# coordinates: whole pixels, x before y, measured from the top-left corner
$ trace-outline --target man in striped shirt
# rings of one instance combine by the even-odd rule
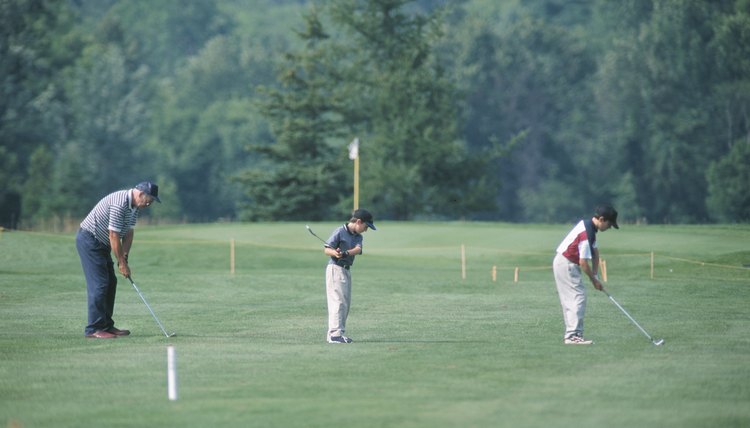
[[[117,329],[112,318],[116,293],[117,279],[111,254],[113,253],[117,262],[119,272],[128,278],[131,273],[128,263],[128,256],[134,237],[134,228],[140,211],[151,205],[154,200],[161,202],[158,196],[158,186],[150,182],[142,182],[133,188],[114,192],[102,198],[81,223],[76,239],[76,244],[87,284],[88,312],[88,324],[85,329],[85,337],[107,339],[128,335],[130,331]]]
[[[585,345],[592,344],[594,341],[584,339],[583,334],[586,303],[586,292],[581,273],[586,273],[596,290],[602,290],[603,286],[598,276],[599,260],[599,253],[596,238],[596,233],[605,231],[612,227],[619,229],[617,222],[617,212],[612,206],[604,205],[596,208],[594,216],[590,219],[580,220],[568,234],[558,247],[553,263],[553,272],[563,312],[565,331],[563,339],[564,344],[578,344]]]

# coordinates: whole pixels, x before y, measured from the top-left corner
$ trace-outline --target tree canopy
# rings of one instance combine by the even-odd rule
[[[75,224],[105,193],[149,179],[161,184],[164,203],[148,214],[154,221],[279,220],[341,219],[352,206],[352,164],[346,146],[355,138],[360,139],[360,203],[384,219],[479,219],[524,222],[565,222],[587,213],[599,202],[615,203],[624,222],[681,223],[750,221],[748,149],[750,134],[750,2],[743,0],[508,1],[472,0],[419,1],[373,0],[315,2],[302,0],[76,1],[8,0],[0,3],[0,210],[0,225],[7,227],[45,227],[68,220]]]

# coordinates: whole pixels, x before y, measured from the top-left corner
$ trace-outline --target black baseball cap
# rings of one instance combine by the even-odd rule
[[[356,209],[352,214],[352,219],[359,219],[366,223],[369,228],[373,230],[377,230],[373,222],[373,218],[372,214],[368,211],[363,209]]]
[[[617,219],[618,213],[611,205],[601,205],[596,207],[595,214],[598,217],[602,217],[610,222],[615,229],[620,229],[617,223]]]
[[[158,196],[158,185],[148,181],[142,182],[136,185],[135,189],[139,190],[154,198],[157,202],[161,203],[161,202]]]

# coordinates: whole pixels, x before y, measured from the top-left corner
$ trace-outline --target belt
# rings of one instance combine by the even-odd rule
[[[91,238],[98,244],[103,246],[111,251],[111,247],[108,242],[107,244],[100,242],[94,233],[84,228],[80,228],[78,233],[83,233],[88,234],[90,238]]]
[[[347,270],[350,270],[351,265],[337,264],[339,266]]]

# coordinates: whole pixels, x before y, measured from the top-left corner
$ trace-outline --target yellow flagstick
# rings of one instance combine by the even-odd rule
[[[354,183],[353,208],[354,210],[358,209],[359,203],[359,140],[356,136],[353,141],[348,145],[349,151],[349,158],[354,161]]]
[[[353,198],[354,202],[354,210],[358,209],[359,201],[359,157],[354,159],[354,194]]]

